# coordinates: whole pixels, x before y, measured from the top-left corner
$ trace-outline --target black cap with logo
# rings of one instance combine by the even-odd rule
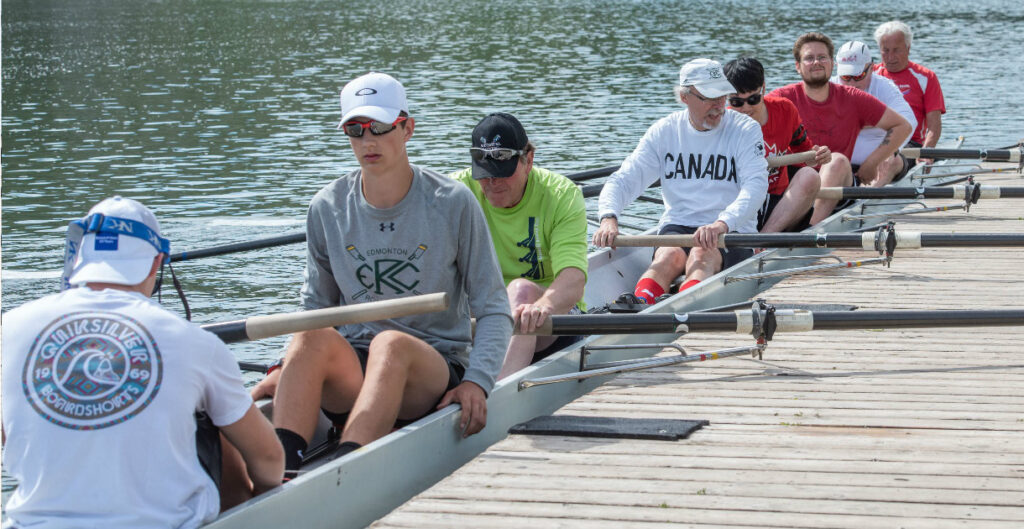
[[[481,120],[474,129],[472,135],[472,148],[485,150],[500,149],[525,150],[528,143],[528,138],[524,128],[517,118],[508,113],[492,113]],[[489,156],[473,156],[472,175],[473,179],[496,178],[507,178],[515,172],[519,161],[518,155],[506,160],[500,161]]]

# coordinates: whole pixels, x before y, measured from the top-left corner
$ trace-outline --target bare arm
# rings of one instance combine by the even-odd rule
[[[888,107],[882,117],[875,126],[886,131],[886,135],[881,143],[865,160],[858,171],[858,176],[863,176],[862,180],[873,181],[876,177],[878,165],[893,155],[912,132],[909,122],[892,109]]]
[[[544,322],[547,317],[552,314],[566,314],[583,297],[585,282],[585,274],[576,267],[568,267],[561,270],[551,284],[536,302],[517,306],[512,310],[513,320],[521,332],[531,332]],[[534,308],[540,309],[534,312]]]
[[[925,117],[926,129],[923,143],[923,147],[935,147],[941,135],[942,128],[941,121],[941,111],[937,110],[926,113]]]
[[[254,494],[258,494],[275,487],[281,484],[284,470],[284,452],[271,424],[253,404],[241,419],[229,425],[221,427],[222,433],[239,451],[246,464],[248,474],[253,483]]]

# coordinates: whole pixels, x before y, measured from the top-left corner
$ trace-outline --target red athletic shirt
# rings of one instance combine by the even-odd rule
[[[882,63],[875,66],[875,72],[892,80],[897,86],[913,111],[917,121],[917,127],[910,138],[912,142],[923,143],[926,126],[925,116],[928,112],[937,111],[945,113],[944,97],[937,77],[933,71],[918,64],[908,61],[908,67],[901,71],[896,73],[889,72]]]
[[[851,157],[857,136],[862,128],[875,126],[882,117],[887,108],[881,101],[861,90],[832,83],[829,83],[829,95],[825,102],[819,103],[808,98],[801,83],[795,83],[774,90],[770,95],[787,99],[794,103],[813,144],[828,146],[832,152],[844,154],[847,158]]]
[[[778,156],[796,152],[804,152],[812,149],[813,145],[808,138],[796,106],[790,100],[768,96],[764,98],[769,120],[761,127],[767,156]],[[769,168],[769,181],[768,194],[782,194],[787,188],[789,183],[788,168],[784,166],[779,168]]]

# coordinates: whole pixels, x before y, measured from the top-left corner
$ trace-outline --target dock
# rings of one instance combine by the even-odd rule
[[[751,527],[880,528],[1024,528],[1024,327],[979,328],[831,331],[775,335],[761,358],[741,357],[622,374],[559,410],[556,415],[707,420],[709,424],[677,442],[513,434],[371,526],[378,528],[484,527],[493,528]],[[770,303],[849,304],[864,309],[983,309],[1024,307],[1024,254],[1018,248],[897,250],[892,265],[822,271],[789,277],[762,294]],[[1024,200],[982,200],[970,209],[896,217],[897,229],[932,232],[1024,232]],[[700,334],[679,339],[689,353],[752,344],[750,336]],[[979,176],[980,184],[1024,186],[1024,178],[1015,174]],[[833,251],[848,261],[872,256],[862,251]],[[927,200],[929,207],[950,204],[955,200]]]

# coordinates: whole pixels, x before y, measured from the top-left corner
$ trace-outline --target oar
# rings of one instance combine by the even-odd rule
[[[773,156],[767,157],[768,166],[772,168],[803,163],[808,163],[814,160],[815,156],[815,151],[804,152],[778,156]],[[604,183],[581,186],[581,188],[584,198],[591,198],[599,195],[604,185]],[[638,199],[659,203],[663,201],[641,195]],[[607,175],[613,172],[619,168],[616,166],[595,170],[598,171],[613,169]],[[649,187],[652,188],[660,186],[661,182],[658,180]],[[607,176],[605,173],[597,176]]]
[[[610,175],[620,168],[620,165],[613,165],[566,175],[567,178],[575,182],[581,182]]]
[[[880,188],[864,187],[833,187],[821,188],[817,194],[817,198],[832,199],[913,199],[933,198],[974,199],[1013,198],[1024,198],[1024,187],[1015,187],[982,185],[978,186],[924,187],[917,188],[905,187],[884,187]]]
[[[805,151],[805,152],[776,156],[771,156],[767,157],[768,167],[773,168],[811,162],[815,159],[816,155],[815,151]]]
[[[306,234],[302,232],[244,242],[226,244],[209,248],[194,250],[172,254],[169,258],[171,262],[176,262],[228,254],[233,253],[305,242]],[[620,167],[616,165],[571,174],[566,176],[572,180],[578,182],[609,175]]]
[[[1017,163],[1021,162],[1021,153],[1022,149],[994,149],[990,150],[978,149],[956,149],[934,148],[904,148],[899,151],[907,158],[948,159],[979,159],[983,161],[996,161]]]
[[[718,246],[726,248],[862,248],[866,250],[876,250],[876,238],[887,237],[886,232],[879,236],[875,231],[859,233],[794,233],[722,234],[718,240]],[[891,232],[895,237],[896,246],[902,248],[947,247],[1009,247],[1024,246],[1024,233],[928,233],[904,231]],[[692,247],[697,246],[693,235],[617,235],[612,247]]]
[[[1024,309],[978,310],[867,310],[845,311],[810,311],[789,309],[774,311],[775,332],[803,332],[815,330],[994,326],[1024,326]],[[643,314],[552,315],[532,334],[543,335],[638,334],[661,333],[730,332],[746,334],[752,333],[756,311],[760,320],[763,316],[762,312],[748,309],[727,313],[692,312],[688,313]]]
[[[244,242],[227,244],[204,249],[183,252],[170,255],[170,261],[175,262],[252,250],[304,242],[306,239],[306,232],[301,232]]]
[[[449,303],[447,293],[435,293],[415,296],[321,309],[273,315],[256,316],[242,320],[202,325],[202,328],[215,334],[226,343],[233,343],[270,337],[303,331],[407,316],[445,310]]]

